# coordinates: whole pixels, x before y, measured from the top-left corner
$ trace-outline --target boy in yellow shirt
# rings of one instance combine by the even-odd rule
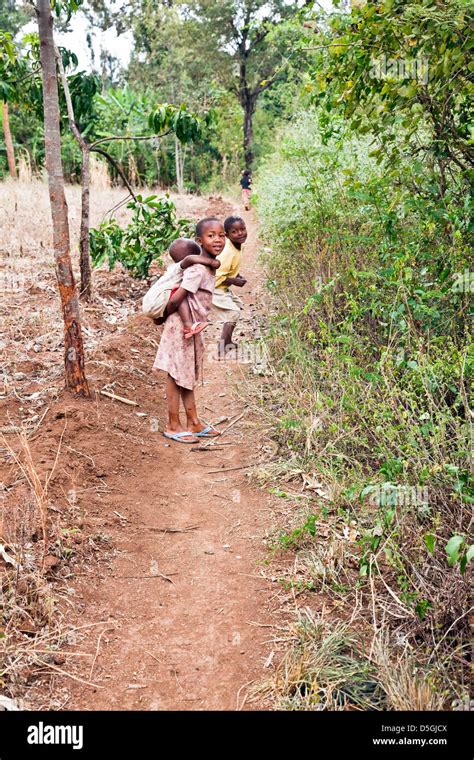
[[[244,305],[239,296],[231,290],[231,286],[242,287],[248,282],[239,273],[242,255],[243,246],[247,238],[247,229],[243,219],[236,216],[228,216],[223,223],[227,239],[224,249],[217,257],[220,262],[220,266],[216,273],[216,281],[212,304],[214,313],[224,322],[219,347],[219,358],[225,358],[226,351],[236,348],[237,344],[232,341],[232,335]]]

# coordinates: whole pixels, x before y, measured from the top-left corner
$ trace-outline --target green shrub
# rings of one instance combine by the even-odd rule
[[[308,111],[282,135],[280,146],[261,166],[254,185],[265,248],[262,257],[275,310],[267,331],[271,377],[263,392],[272,406],[271,430],[285,455],[296,457],[303,472],[331,487],[332,508],[347,527],[355,522],[359,537],[355,545],[358,578],[352,580],[360,588],[379,575],[405,608],[404,636],[426,652],[435,645],[451,691],[461,695],[467,630],[468,591],[465,570],[473,554],[468,537],[470,509],[474,493],[470,474],[470,422],[467,389],[472,370],[468,313],[472,286],[469,270],[469,200],[464,176],[454,176],[442,199],[436,195],[428,172],[412,181],[419,168],[401,159],[397,166],[370,156],[371,137],[353,137],[341,123],[331,139],[321,140],[318,113]],[[290,538],[307,532],[305,524],[289,533]],[[401,610],[392,625],[401,625]],[[377,582],[378,595],[386,588]]]
[[[93,266],[98,267],[107,260],[110,271],[118,261],[128,270],[133,277],[143,279],[147,277],[150,266],[153,260],[161,261],[161,256],[176,238],[192,234],[192,224],[187,220],[177,219],[175,206],[168,196],[158,200],[155,194],[144,199],[139,195],[126,206],[133,210],[132,220],[125,229],[121,228],[113,218],[106,220],[98,227],[90,230],[90,247]]]

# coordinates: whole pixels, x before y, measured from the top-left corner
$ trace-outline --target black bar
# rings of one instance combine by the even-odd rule
[[[199,753],[207,757],[242,754],[242,758],[259,754],[266,758],[276,751],[281,755],[288,747],[289,760],[318,757],[328,760],[338,760],[344,752],[352,760],[355,756],[380,758],[406,756],[424,758],[462,757],[468,745],[467,722],[471,715],[464,711],[429,713],[401,712],[108,712],[65,712],[0,712],[0,760],[18,760],[22,758],[100,758],[104,760],[119,758],[157,758],[165,756],[194,757]],[[50,739],[60,743],[51,744]]]

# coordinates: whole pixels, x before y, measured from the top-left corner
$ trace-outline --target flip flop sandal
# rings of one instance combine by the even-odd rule
[[[183,431],[175,434],[164,432],[163,433],[164,436],[177,442],[187,444],[191,444],[196,443],[196,436],[193,432]],[[187,441],[182,438],[189,437],[193,436],[195,440]]]
[[[202,437],[215,438],[221,435],[221,432],[215,430],[212,426],[208,425],[201,431],[194,433],[195,436]],[[214,434],[211,434],[211,431],[215,431]]]
[[[185,338],[187,339],[192,337],[197,334],[198,334],[208,327],[210,323],[206,322],[196,322],[192,325],[190,330],[185,332]]]

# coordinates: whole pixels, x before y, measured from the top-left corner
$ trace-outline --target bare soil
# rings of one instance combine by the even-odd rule
[[[27,709],[153,710],[260,709],[266,704],[251,691],[272,669],[271,627],[281,619],[281,606],[273,600],[279,589],[266,570],[267,536],[279,508],[272,496],[249,483],[250,466],[271,460],[274,453],[237,392],[240,380],[252,369],[247,364],[211,361],[210,351],[196,397],[203,419],[229,429],[218,442],[197,447],[171,442],[162,436],[166,412],[163,378],[150,373],[161,331],[140,314],[141,298],[148,284],[134,281],[122,270],[96,272],[94,302],[83,307],[87,370],[93,393],[93,401],[75,399],[62,389],[62,334],[54,283],[46,187],[37,187],[34,200],[14,185],[16,215],[8,215],[2,203],[6,233],[2,245],[2,272],[16,277],[2,308],[5,361],[2,406],[3,489],[1,542],[22,562],[25,582],[21,573],[12,580],[12,568],[0,560],[6,603],[6,645],[28,653],[15,668],[9,655],[3,693],[20,700]],[[242,270],[249,282],[243,294],[247,313],[235,332],[239,341],[255,338],[261,321],[262,279],[255,261],[257,241],[251,213],[243,211],[250,233]],[[40,559],[41,540],[39,503],[17,461],[26,461],[18,436],[24,430],[35,470],[43,486],[49,478],[46,496],[49,540],[43,571]],[[220,217],[241,210],[230,201],[213,197],[178,199],[179,213],[197,218],[211,213]],[[112,190],[93,197],[94,223],[116,199]],[[46,577],[49,607],[30,591],[37,576]],[[74,187],[69,190],[74,245],[77,241],[78,194]],[[133,407],[100,394],[103,389],[138,403]],[[216,341],[216,329],[204,333],[210,346]],[[35,219],[31,217],[30,201],[35,204]],[[38,642],[46,642],[46,650],[38,650]]]

